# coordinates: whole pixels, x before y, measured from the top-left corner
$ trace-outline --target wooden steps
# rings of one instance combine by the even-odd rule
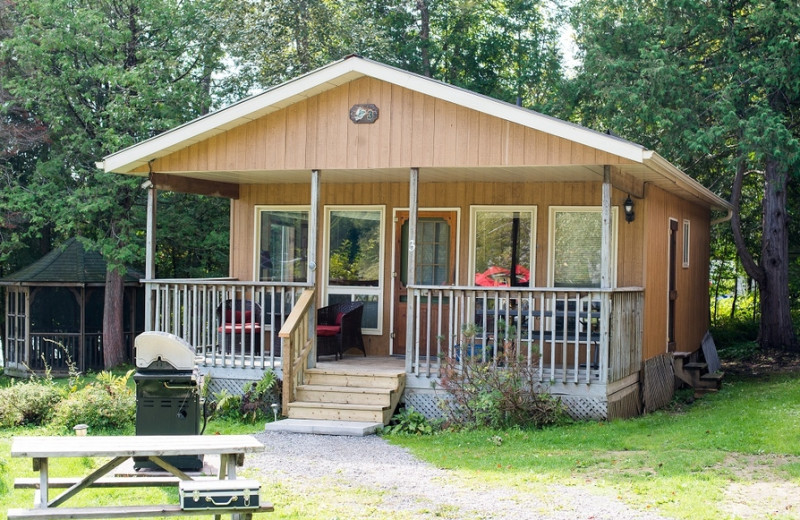
[[[718,391],[721,387],[724,373],[718,371],[713,373],[709,372],[709,363],[698,361],[699,351],[693,352],[672,352],[674,373],[677,381],[693,388],[696,396],[700,396],[706,393]]]
[[[305,371],[305,384],[298,386],[295,401],[289,404],[288,417],[294,419],[312,419],[344,421],[374,422],[388,424],[400,399],[405,383],[405,373],[401,371],[378,371],[316,368]]]

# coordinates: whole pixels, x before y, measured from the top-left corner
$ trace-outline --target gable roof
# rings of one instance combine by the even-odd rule
[[[107,265],[100,252],[85,250],[80,241],[73,237],[32,264],[18,271],[0,279],[0,285],[10,285],[21,284],[30,285],[43,284],[100,285],[105,284]],[[140,273],[129,269],[123,279],[125,283],[135,283],[145,277]]]
[[[536,130],[632,161],[634,166],[625,170],[645,182],[650,182],[668,190],[703,202],[711,207],[728,210],[730,205],[654,152],[638,144],[530,110],[439,81],[357,56],[350,56],[189,122],[103,158],[96,166],[107,172],[130,173],[145,166],[151,161],[165,156],[324,92],[363,77],[373,78],[419,93]]]

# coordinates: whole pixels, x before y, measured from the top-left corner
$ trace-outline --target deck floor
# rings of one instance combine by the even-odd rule
[[[345,355],[341,360],[334,360],[327,358],[317,361],[317,368],[328,370],[338,370],[350,372],[365,372],[376,373],[380,372],[391,373],[405,373],[405,359],[401,357],[379,356]]]

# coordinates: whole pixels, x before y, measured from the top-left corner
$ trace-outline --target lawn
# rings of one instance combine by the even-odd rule
[[[800,518],[800,511],[794,508],[800,488],[800,446],[797,433],[800,429],[800,374],[788,374],[755,379],[727,379],[721,392],[706,396],[688,405],[674,404],[672,408],[635,419],[609,422],[585,422],[537,431],[483,431],[452,433],[430,437],[392,436],[389,441],[406,446],[417,456],[439,467],[450,469],[486,485],[527,486],[557,484],[596,486],[619,497],[638,508],[655,510],[669,517],[692,519],[746,518],[746,510],[736,515],[724,508],[738,499],[751,503],[754,511],[760,511],[758,518]],[[766,489],[794,489],[795,501],[785,504],[766,496],[764,482],[771,484]],[[739,497],[725,495],[733,489]]]
[[[755,378],[726,378],[722,391],[689,403],[686,394],[679,395],[672,408],[632,420],[605,422],[584,422],[540,430],[448,432],[430,436],[387,435],[387,441],[406,447],[418,457],[452,472],[453,478],[473,487],[500,486],[513,487],[523,493],[540,493],[553,485],[590,486],[594,491],[618,497],[636,509],[655,511],[667,517],[685,519],[781,519],[800,518],[800,443],[796,442],[800,424],[800,374],[786,374]],[[11,436],[44,434],[41,429],[0,430],[0,512],[9,507],[30,507],[33,492],[9,489],[14,476],[34,476],[28,460],[9,459]],[[263,498],[276,504],[276,512],[264,518],[336,518],[330,500],[323,500],[321,495],[296,493],[290,482],[273,483]],[[360,488],[337,490],[336,503],[379,503],[381,498],[365,481]],[[174,490],[150,490],[145,497],[126,490],[110,497],[114,502],[145,500],[156,502],[176,502]],[[261,427],[225,422],[211,422],[207,433],[255,433]],[[65,461],[53,471],[76,472],[86,461]],[[92,496],[74,497],[74,506],[93,501]],[[256,478],[270,484],[270,476],[247,474],[246,478]],[[778,491],[791,495],[784,498]]]

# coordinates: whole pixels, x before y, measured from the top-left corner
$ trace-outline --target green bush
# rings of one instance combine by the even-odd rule
[[[49,379],[34,379],[29,381],[15,382],[4,388],[0,388],[0,427],[9,427],[27,425],[42,425],[48,422],[57,403],[63,399],[65,393]]]
[[[108,372],[103,372],[97,376],[97,380],[81,389],[72,392],[56,406],[51,424],[54,428],[70,432],[76,424],[86,424],[91,428],[97,430],[126,429],[133,426],[135,418],[135,392],[126,384],[134,371],[130,370],[124,376],[116,376]]]
[[[559,423],[566,419],[565,409],[560,400],[550,395],[538,381],[536,374],[537,363],[528,364],[526,360],[516,357],[510,352],[500,352],[495,360],[483,361],[480,356],[464,356],[462,360],[447,358],[443,360],[440,383],[448,396],[440,402],[449,426],[461,428],[486,427],[496,428],[521,427],[541,427]]]
[[[403,408],[392,417],[391,424],[383,429],[384,433],[391,434],[404,434],[427,435],[434,433],[438,426],[427,419],[422,413],[418,412],[412,407]]]

